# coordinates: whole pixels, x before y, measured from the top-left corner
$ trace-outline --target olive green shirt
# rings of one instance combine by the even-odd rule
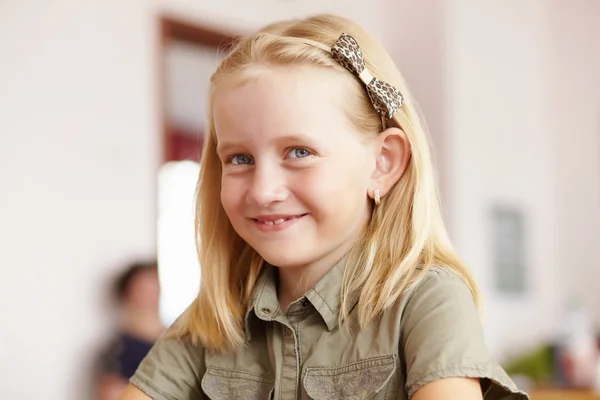
[[[396,399],[409,400],[419,388],[432,381],[449,377],[480,378],[484,399],[525,400],[529,397],[517,388],[501,367],[491,360],[484,342],[480,320],[471,292],[461,279],[446,269],[434,266],[415,287],[384,312],[382,316],[361,332],[353,322],[351,330],[338,326],[341,282],[346,260],[341,260],[302,298],[290,304],[286,313],[280,309],[276,289],[276,272],[274,267],[266,266],[258,279],[251,305],[246,316],[246,346],[225,355],[214,354],[183,339],[160,338],[131,379],[131,383],[155,400],[230,399]],[[355,308],[348,318],[357,318]]]

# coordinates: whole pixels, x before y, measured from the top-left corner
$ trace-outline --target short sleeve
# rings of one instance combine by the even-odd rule
[[[155,344],[139,366],[137,370],[130,380],[132,384],[154,400],[194,400],[206,398],[201,389],[201,380],[205,372],[204,349],[199,345],[193,345],[190,341],[183,338],[170,337],[168,330]]]
[[[405,307],[402,320],[401,346],[406,364],[406,389],[410,398],[421,387],[430,382],[440,379],[454,377],[481,378],[482,388],[485,400],[526,400],[530,398],[523,392],[518,390],[512,381],[500,366],[491,360],[484,339],[479,315],[470,290],[464,281],[450,272],[434,266],[434,269],[428,272],[412,294]]]

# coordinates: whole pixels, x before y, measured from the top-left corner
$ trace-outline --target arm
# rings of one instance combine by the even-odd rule
[[[439,379],[427,384],[421,388],[417,390],[411,400],[436,400],[440,399],[451,400],[483,400],[479,379],[463,378],[446,378],[444,379]]]
[[[152,400],[151,398],[146,395],[141,391],[133,385],[129,384],[126,388],[122,395],[117,399],[120,400]]]

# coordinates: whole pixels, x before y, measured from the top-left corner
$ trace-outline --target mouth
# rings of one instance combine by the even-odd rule
[[[288,227],[301,218],[307,215],[305,212],[305,214],[289,215],[270,215],[260,216],[251,219],[258,225],[259,229],[260,228],[264,230],[281,229]]]
[[[276,215],[278,216],[260,216],[256,218],[253,218],[254,221],[268,226],[278,225],[290,220],[300,218],[307,214],[297,214],[299,215],[282,216]]]

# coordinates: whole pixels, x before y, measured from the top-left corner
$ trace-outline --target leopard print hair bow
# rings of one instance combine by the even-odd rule
[[[357,41],[351,36],[343,33],[337,40],[331,48],[330,52],[333,58],[355,75],[366,85],[367,93],[377,112],[382,116],[388,119],[392,118],[394,114],[403,104],[404,99],[401,93],[394,87],[386,82],[376,79],[366,68],[364,58]]]

